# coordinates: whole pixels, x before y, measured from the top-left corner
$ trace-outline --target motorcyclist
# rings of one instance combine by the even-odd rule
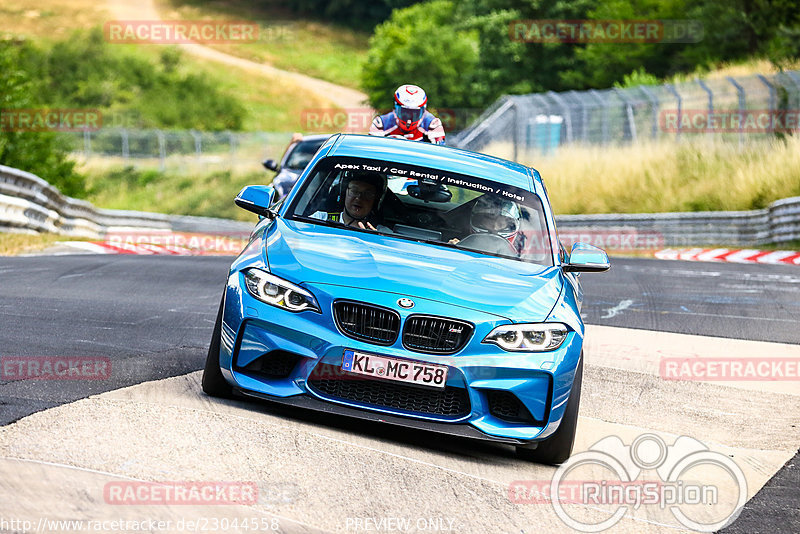
[[[427,96],[423,89],[415,85],[406,84],[399,87],[394,94],[394,111],[375,117],[370,127],[369,134],[380,136],[395,137],[428,142],[441,145],[445,144],[445,132],[441,120],[426,110]]]

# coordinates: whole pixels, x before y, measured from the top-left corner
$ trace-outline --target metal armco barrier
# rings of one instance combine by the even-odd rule
[[[556,217],[559,233],[574,236],[586,235],[600,246],[609,246],[608,240],[613,238],[615,244],[619,243],[622,248],[651,248],[665,246],[686,246],[719,245],[745,246],[777,244],[800,240],[800,196],[775,201],[768,208],[750,211],[690,212],[647,214],[622,214],[566,215]],[[641,247],[625,247],[626,242],[636,241],[646,244]]]
[[[135,211],[98,209],[88,202],[65,196],[43,179],[28,172],[0,165],[0,228],[21,231],[48,232],[62,235],[95,239],[101,238],[108,232],[126,228],[136,228],[207,232],[229,232],[238,233],[247,232],[254,227],[251,223],[206,217],[177,216]]]

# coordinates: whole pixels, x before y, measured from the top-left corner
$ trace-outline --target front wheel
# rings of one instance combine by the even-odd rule
[[[548,438],[537,443],[536,448],[516,447],[517,457],[534,462],[551,465],[561,464],[569,458],[573,448],[578,418],[583,370],[583,353],[576,371],[564,416],[557,430]]]
[[[229,398],[233,397],[233,391],[232,387],[225,379],[221,372],[219,359],[220,351],[221,334],[224,303],[224,295],[219,308],[215,324],[202,378],[202,389],[206,394],[214,397]]]

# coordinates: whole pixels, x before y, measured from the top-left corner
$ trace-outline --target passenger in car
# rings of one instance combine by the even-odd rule
[[[521,223],[521,215],[519,206],[514,202],[496,195],[484,194],[473,203],[470,214],[470,233],[461,239],[455,238],[451,239],[449,243],[490,253],[518,256],[521,246],[522,237],[520,233]]]

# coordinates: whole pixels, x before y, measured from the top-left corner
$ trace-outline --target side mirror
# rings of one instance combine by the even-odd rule
[[[572,247],[568,263],[563,266],[564,272],[602,272],[610,269],[610,262],[607,253],[598,247],[584,243],[575,243]]]
[[[275,160],[271,159],[268,159],[261,163],[268,170],[274,171],[278,172],[279,165]]]
[[[270,209],[276,197],[273,186],[253,185],[244,187],[235,199],[236,205],[243,209],[250,211],[262,217],[273,219],[277,217],[277,213]]]

